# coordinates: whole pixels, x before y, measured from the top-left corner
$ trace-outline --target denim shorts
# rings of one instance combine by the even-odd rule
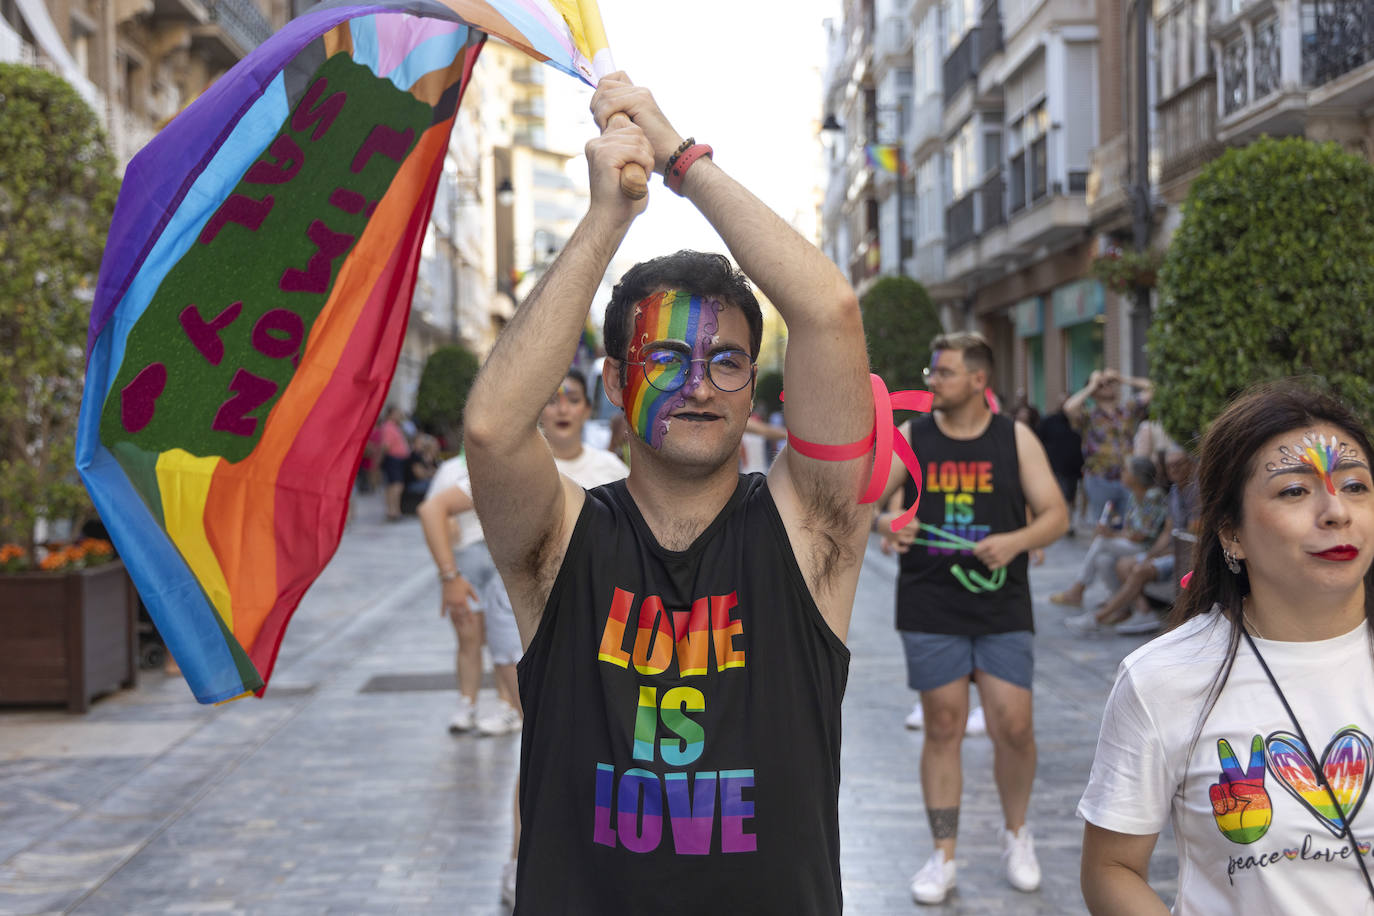
[[[520,660],[523,650],[512,607],[504,585],[493,562],[485,542],[481,541],[460,550],[456,556],[456,566],[478,594],[479,602],[472,610],[484,614],[487,647],[494,665],[515,664]]]
[[[1172,577],[1175,559],[1174,555],[1170,553],[1148,560],[1155,572],[1154,581],[1166,581]],[[1147,557],[1146,552],[1141,552],[1134,558],[1138,562],[1145,562]]]
[[[906,655],[909,688],[920,691],[935,689],[979,670],[1026,689],[1031,689],[1033,670],[1032,632],[1019,631],[973,636],[900,631]]]

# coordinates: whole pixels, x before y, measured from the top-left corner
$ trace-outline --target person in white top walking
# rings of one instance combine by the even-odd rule
[[[493,563],[473,507],[466,462],[461,456],[442,463],[418,512],[426,542],[437,567],[442,586],[440,615],[449,617],[458,639],[457,668],[459,707],[448,726],[454,735],[472,731],[491,736],[519,731],[522,721],[516,666],[523,651],[509,597]],[[569,369],[563,383],[542,411],[540,425],[560,472],[587,489],[626,477],[629,469],[612,454],[582,442],[583,428],[592,411],[585,376],[577,369]],[[500,705],[497,711],[477,717],[477,697],[482,675],[482,647],[485,641],[491,656]],[[513,903],[516,851],[519,839],[519,823],[517,810],[511,859],[503,871],[502,892]],[[456,557],[449,528],[455,523],[459,534]]]
[[[1180,865],[1173,914],[1374,913],[1370,819],[1357,822],[1374,765],[1374,657],[1369,636],[1374,607],[1370,562],[1374,560],[1374,486],[1369,435],[1353,412],[1333,398],[1289,381],[1253,390],[1229,406],[1209,427],[1198,456],[1200,511],[1193,575],[1170,621],[1173,629],[1125,658],[1107,704],[1092,773],[1077,812],[1085,819],[1080,885],[1091,913],[1152,914],[1170,911],[1148,882],[1150,858],[1165,821],[1172,821]]]

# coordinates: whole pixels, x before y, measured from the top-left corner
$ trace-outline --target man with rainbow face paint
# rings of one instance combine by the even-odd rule
[[[520,782],[523,819],[515,913],[841,913],[838,810],[840,707],[850,658],[844,644],[871,515],[857,500],[870,467],[874,412],[861,319],[854,293],[833,264],[713,162],[710,148],[680,136],[648,92],[615,73],[601,81],[591,107],[603,134],[587,143],[592,202],[578,229],[499,339],[468,400],[464,430],[474,498],[492,554],[507,584],[526,650],[518,670],[525,711]],[[571,358],[599,283],[630,226],[648,203],[621,194],[620,171],[631,163],[663,175],[667,188],[689,199],[721,235],[740,270],[722,255],[685,251],[636,265],[621,278],[606,309],[604,384],[631,429],[631,475],[624,481],[586,491],[558,474],[535,422]],[[766,294],[788,325],[786,424],[799,441],[836,446],[850,458],[823,461],[786,449],[766,475],[738,473],[739,446],[751,409],[762,320],[750,281]]]

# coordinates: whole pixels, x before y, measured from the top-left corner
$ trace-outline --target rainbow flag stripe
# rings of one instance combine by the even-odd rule
[[[77,467],[161,634],[200,703],[222,702],[266,687],[287,623],[305,592],[337,549],[362,448],[385,399],[401,346],[425,233],[458,105],[487,33],[590,83],[597,49],[569,20],[578,5],[567,0],[416,0],[361,3],[332,0],[294,20],[219,79],[130,162],[112,223],[91,315],[86,383],[78,434]]]

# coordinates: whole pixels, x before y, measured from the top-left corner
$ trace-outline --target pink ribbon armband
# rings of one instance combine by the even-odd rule
[[[916,390],[889,392],[885,383],[877,374],[870,374],[875,412],[875,428],[864,440],[842,445],[831,445],[808,442],[788,433],[788,444],[804,457],[829,461],[844,461],[862,457],[873,449],[874,463],[867,485],[859,499],[860,504],[874,503],[879,499],[885,487],[894,454],[900,459],[911,475],[916,487],[916,501],[890,525],[894,532],[901,529],[915,517],[921,495],[922,473],[920,463],[911,445],[893,422],[893,410],[931,411],[933,396],[930,391]]]

